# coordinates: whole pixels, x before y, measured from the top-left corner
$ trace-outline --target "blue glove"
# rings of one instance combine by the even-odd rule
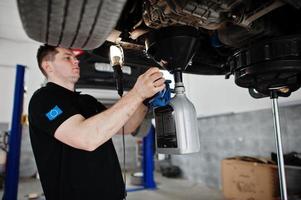
[[[165,83],[166,87],[161,91],[156,94],[152,97],[146,100],[148,101],[143,103],[146,105],[148,105],[148,107],[152,108],[164,106],[168,104],[171,98],[171,92],[169,84],[170,83],[172,82],[170,80],[166,80]]]

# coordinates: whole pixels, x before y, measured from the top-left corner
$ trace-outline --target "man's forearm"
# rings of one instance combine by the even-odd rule
[[[106,111],[103,113],[101,113],[98,119],[101,123],[99,124],[98,125],[100,132],[106,132],[111,136],[117,133],[122,127],[124,125],[131,120],[136,113],[140,110],[140,106],[141,102],[137,101],[135,97],[136,95],[132,95],[133,91],[131,91],[126,95],[118,102]],[[101,116],[104,113],[105,117]],[[133,126],[128,126],[131,127]]]
[[[135,131],[142,122],[144,119],[148,111],[148,109],[145,105],[141,103],[141,104],[136,111],[132,116],[127,122],[125,125],[125,133],[128,134],[129,134]],[[121,134],[121,131],[120,132]]]
[[[136,92],[132,90],[123,97],[117,103],[107,110],[87,119],[84,118],[80,115],[75,115],[66,120],[55,132],[55,137],[66,144],[67,144],[76,148],[92,151],[105,142],[118,132],[126,122],[130,120],[130,119],[141,105],[143,100]]]

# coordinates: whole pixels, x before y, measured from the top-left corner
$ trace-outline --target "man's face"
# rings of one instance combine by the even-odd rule
[[[65,82],[69,82],[76,83],[80,77],[80,73],[79,62],[74,54],[71,50],[59,47],[55,49],[59,52],[55,55],[55,56],[53,61],[51,61],[52,71],[52,75],[53,75],[61,80]]]

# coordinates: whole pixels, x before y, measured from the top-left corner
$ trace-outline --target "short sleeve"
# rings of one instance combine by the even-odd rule
[[[103,111],[107,109],[107,107],[101,103],[97,101],[97,104],[100,110]]]
[[[80,109],[80,113],[86,118],[88,118],[104,111],[106,108],[104,105],[97,101],[97,99],[90,95],[86,94],[81,94],[83,95],[80,95],[77,101],[78,105],[77,107]]]
[[[41,92],[37,94],[34,94],[29,104],[29,111],[28,109],[29,117],[29,121],[30,125],[38,131],[43,132],[52,136],[53,136],[57,128],[66,120],[72,116],[80,113],[74,104],[71,97],[67,95],[59,95],[49,92]]]

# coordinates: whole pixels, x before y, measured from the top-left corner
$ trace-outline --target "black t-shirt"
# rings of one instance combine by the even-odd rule
[[[29,122],[30,136],[33,150],[43,189],[47,200],[112,200],[119,200],[123,199],[125,193],[124,188],[124,184],[120,167],[116,152],[113,145],[112,140],[110,140],[100,146],[94,151],[90,152],[74,148],[61,142],[54,137],[55,130],[67,119],[76,114],[81,114],[83,117],[88,118],[107,109],[94,98],[88,95],[83,95],[69,90],[53,83],[49,82],[48,84],[35,92],[30,101],[29,108]]]

